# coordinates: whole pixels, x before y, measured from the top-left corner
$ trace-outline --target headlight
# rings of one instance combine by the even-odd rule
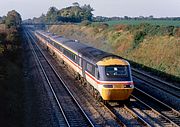
[[[134,85],[130,85],[131,88],[134,88]]]
[[[134,85],[130,84],[126,85],[124,85],[124,88],[134,88]]]
[[[104,88],[113,88],[113,85],[103,85]]]

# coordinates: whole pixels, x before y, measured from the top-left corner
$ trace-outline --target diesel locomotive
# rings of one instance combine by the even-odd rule
[[[84,44],[76,40],[73,40],[62,37],[64,36],[59,36],[49,32],[41,31],[35,31],[35,35],[39,40],[39,42],[43,44],[57,55],[59,59],[63,60],[67,65],[71,67],[74,72],[82,79],[88,83],[93,89],[95,93],[99,93],[98,94],[103,100],[108,101],[115,101],[128,100],[134,88],[134,84],[132,79],[131,70],[130,64],[125,60],[118,56],[111,54],[90,46]]]

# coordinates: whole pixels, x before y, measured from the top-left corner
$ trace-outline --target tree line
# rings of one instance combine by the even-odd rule
[[[40,17],[26,20],[26,21],[23,22],[26,23],[58,23],[65,22],[78,23],[83,21],[86,20],[92,21],[93,16],[92,11],[94,11],[94,10],[90,5],[86,5],[86,4],[82,6],[80,6],[80,4],[76,2],[74,3],[73,4],[73,5],[59,10],[55,7],[50,7],[46,14],[42,14]]]
[[[156,18],[152,15],[151,15],[147,17],[142,16],[136,17],[131,17],[127,16],[121,17],[109,17],[99,16],[93,17],[93,21],[96,22],[102,22],[111,21],[126,20],[169,20],[176,21],[180,21],[180,17],[164,17]]]

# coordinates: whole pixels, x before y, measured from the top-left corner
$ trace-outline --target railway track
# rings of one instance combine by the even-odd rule
[[[170,94],[178,98],[180,98],[180,87],[177,85],[168,83],[156,78],[146,74],[133,68],[132,69],[132,73],[133,77],[134,77],[141,80],[142,81],[147,85],[153,86],[161,90],[165,91],[165,92]]]
[[[140,105],[144,105],[144,108],[141,109],[144,110],[146,114],[147,115],[151,117],[151,118],[160,122],[158,123],[162,126],[174,126],[179,127],[180,125],[180,115],[179,111],[176,110],[164,103],[160,101],[148,94],[137,88],[135,88],[135,91],[133,93],[132,98],[134,98],[136,102],[131,102],[132,106],[136,105],[138,104],[134,104],[138,102],[142,104]],[[153,118],[153,116],[158,116],[155,118]],[[133,107],[132,108],[133,110]]]
[[[112,113],[113,114],[115,115],[117,119],[121,119],[121,121],[125,124],[123,125],[129,127],[136,126],[140,126],[145,127],[143,126],[150,127],[151,125],[143,119],[140,115],[136,113],[127,106],[123,104],[124,105],[120,105],[114,102],[110,102],[106,104],[107,107]]]
[[[145,107],[151,110],[151,113],[149,112],[145,114],[150,114],[149,117],[152,114],[156,114],[157,118],[155,118],[156,120],[161,121],[163,121],[159,124],[162,126],[180,126],[180,115],[179,111],[176,110],[170,106],[152,96],[145,92],[135,87],[132,97],[133,98],[137,101],[144,105],[144,107]],[[180,90],[179,86],[173,85],[175,84],[170,84],[168,83],[153,77],[135,69],[132,69],[133,73],[133,76],[142,81],[147,85],[149,85],[154,88],[162,90],[169,94],[174,96],[178,98],[180,98]]]
[[[65,84],[59,76],[53,67],[46,58],[38,46],[35,42],[35,40],[31,35],[30,33],[25,33],[26,36],[30,47],[31,48],[34,55],[45,77],[51,91],[52,92],[55,99],[61,112],[61,116],[63,116],[64,117],[60,118],[60,122],[59,125],[62,126],[94,126],[94,125],[90,119],[83,110],[82,108],[73,96],[69,89],[67,88]]]

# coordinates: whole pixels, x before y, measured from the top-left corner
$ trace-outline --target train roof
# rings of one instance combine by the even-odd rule
[[[119,56],[116,56],[110,53],[105,52],[99,49],[97,49],[93,47],[87,45],[80,42],[72,41],[70,41],[63,44],[76,52],[85,59],[90,62],[94,64],[95,64],[99,61],[106,57],[116,57],[116,58]]]
[[[52,36],[52,34],[47,33],[43,32],[43,34],[44,34],[50,37],[57,42],[62,44],[79,54],[81,56],[88,61],[93,64],[95,64],[99,61],[103,59],[103,58],[110,57],[121,58],[118,56],[114,55],[110,53],[105,52],[101,50],[87,45],[78,41],[65,38],[61,36],[60,37],[56,37]]]

